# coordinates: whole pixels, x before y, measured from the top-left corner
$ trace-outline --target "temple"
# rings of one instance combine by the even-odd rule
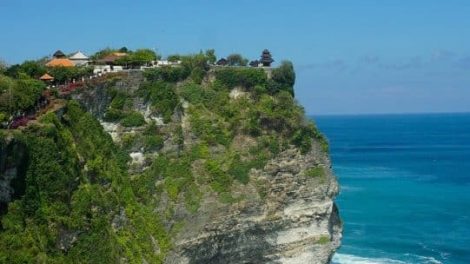
[[[268,51],[270,50],[264,49],[261,56],[260,63],[261,63],[263,67],[270,67],[272,62],[274,62],[274,61],[270,52]]]

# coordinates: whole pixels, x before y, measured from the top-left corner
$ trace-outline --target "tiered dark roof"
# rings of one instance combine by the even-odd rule
[[[228,61],[224,58],[219,59],[216,63],[216,64],[220,66],[224,66],[227,65]]]
[[[54,58],[65,58],[66,56],[61,50],[57,50],[53,55]]]
[[[274,62],[274,61],[270,52],[268,51],[270,50],[265,49],[262,53],[260,62],[266,67],[270,67],[272,62]]]
[[[248,64],[252,67],[258,67],[260,62],[258,60],[254,60],[252,61]]]

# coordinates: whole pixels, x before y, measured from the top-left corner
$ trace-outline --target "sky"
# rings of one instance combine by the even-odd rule
[[[295,90],[297,99],[309,114],[421,113],[426,112],[470,112],[470,0],[424,0],[400,1],[396,0],[318,1],[241,0],[237,1],[181,0],[163,1],[123,0],[104,1],[88,0],[0,0],[0,20],[2,32],[0,40],[0,59],[10,64],[51,55],[57,49],[69,52],[80,50],[89,54],[106,47],[151,48],[164,56],[175,53],[194,53],[213,47],[220,58],[232,53],[240,53],[251,59],[257,59],[263,49],[269,48],[277,64],[286,59],[294,63],[297,75]]]

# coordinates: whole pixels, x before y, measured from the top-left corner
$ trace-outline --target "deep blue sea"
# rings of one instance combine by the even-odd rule
[[[341,190],[337,200],[344,225],[342,245],[332,261],[339,264],[359,263],[435,263],[470,264],[470,114],[427,114],[421,115],[326,116],[314,117],[319,129],[329,138],[334,171],[340,183]]]

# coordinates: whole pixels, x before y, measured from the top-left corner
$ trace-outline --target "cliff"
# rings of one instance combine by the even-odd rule
[[[272,71],[269,79],[264,70],[243,68],[204,69],[202,73],[184,72],[184,68],[170,68],[150,70],[146,72],[133,71],[111,77],[104,83],[93,83],[68,97],[70,101],[62,111],[48,114],[26,129],[2,135],[0,153],[2,224],[0,240],[0,262],[31,262],[36,259],[44,262],[129,263],[328,263],[340,242],[342,228],[334,198],[338,191],[336,179],[332,174],[326,141],[293,98],[293,68],[285,64]]]

